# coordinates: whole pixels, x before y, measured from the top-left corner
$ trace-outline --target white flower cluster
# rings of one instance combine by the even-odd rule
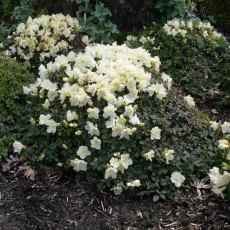
[[[212,186],[212,191],[216,193],[217,194],[221,194],[219,195],[223,196],[223,192],[226,188],[226,187],[230,182],[230,173],[229,173],[225,171],[223,172],[225,173],[221,174],[218,167],[213,167],[213,168],[209,170],[209,175]]]
[[[223,198],[223,192],[230,183],[230,173],[226,171],[223,171],[223,174],[220,173],[220,169],[217,167],[213,167],[213,168],[209,170],[209,175],[212,186],[212,191],[217,194],[221,195]],[[223,139],[219,140],[218,143],[218,148],[222,150],[225,153],[227,153],[226,160],[230,162],[230,122],[225,121],[223,124],[213,121],[210,122],[210,127],[215,131],[221,130],[223,135],[224,135]],[[230,164],[224,163],[222,168],[229,171],[230,169]]]
[[[155,95],[158,99],[162,100],[167,94],[167,90],[171,88],[171,83],[172,79],[164,73],[162,75],[161,83],[157,82],[150,73],[145,70],[146,67],[154,68],[156,72],[159,72],[160,61],[158,57],[151,58],[151,55],[142,48],[135,49],[131,49],[124,45],[120,46],[113,44],[112,46],[98,45],[87,47],[85,53],[76,54],[72,51],[66,56],[62,55],[56,57],[55,61],[48,63],[46,68],[43,64],[39,68],[39,77],[36,82],[28,87],[23,87],[24,93],[34,96],[47,96],[43,105],[49,110],[50,103],[56,100],[63,104],[68,103],[73,107],[87,107],[88,119],[85,126],[85,130],[92,136],[100,136],[100,132],[95,122],[99,119],[99,113],[105,120],[105,124],[106,128],[111,129],[113,137],[118,137],[121,139],[128,139],[136,130],[138,125],[143,125],[136,114],[137,106],[135,103],[141,92],[146,92],[151,96]],[[51,119],[51,115],[40,115],[39,125],[48,125],[47,132],[55,133],[58,124]],[[58,82],[52,82],[52,76],[61,70],[65,72],[63,79],[58,79],[63,83],[58,87]],[[94,106],[93,97],[96,97],[97,101],[103,100],[108,104],[103,108],[98,108]],[[91,146],[97,149],[101,148],[100,138],[94,137],[91,142]],[[76,120],[78,115],[69,110],[65,119],[68,121]],[[155,126],[155,131],[151,133],[151,139],[160,139],[160,129]],[[123,114],[117,114],[117,110],[121,108],[124,110]]]
[[[122,172],[123,174],[125,169],[128,169],[129,166],[133,164],[133,163],[132,159],[131,159],[129,154],[124,154],[120,155],[120,153],[116,153],[117,157],[112,157],[108,165],[108,167],[105,172],[105,179],[108,179],[110,177],[114,179],[118,178],[117,177],[117,174],[120,170],[121,174]]]
[[[45,110],[47,110],[47,114],[40,114],[38,125],[45,125],[47,128],[47,133],[55,133],[59,126],[76,128],[75,135],[81,135],[84,133],[91,138],[88,145],[81,145],[76,152],[77,158],[70,161],[70,165],[77,171],[86,171],[89,159],[93,151],[102,149],[103,145],[102,132],[101,127],[111,130],[111,136],[121,139],[129,139],[135,133],[139,126],[144,125],[137,114],[138,107],[136,101],[144,93],[150,97],[154,96],[159,100],[163,100],[167,95],[167,91],[172,87],[172,80],[169,75],[163,73],[159,73],[160,61],[158,57],[152,57],[144,48],[131,49],[125,45],[119,46],[115,43],[111,45],[93,45],[86,47],[85,52],[77,54],[71,51],[67,56],[61,55],[56,57],[54,62],[49,62],[46,66],[42,65],[39,68],[39,76],[34,84],[30,84],[29,87],[23,87],[24,93],[33,97],[38,97],[44,101],[42,105]],[[111,178],[116,180],[118,172],[122,174],[134,163],[130,155],[117,153],[110,160],[105,171],[104,178],[107,179]],[[161,129],[155,125],[150,132],[150,139],[156,141],[161,138]],[[55,104],[61,104],[66,113],[60,117],[51,113]],[[166,150],[163,157],[165,157],[168,165],[170,160],[173,160],[173,150]],[[86,115],[85,124],[81,125],[81,129],[77,124],[80,116],[81,109]],[[149,151],[141,156],[150,162],[154,156],[154,150]],[[128,182],[127,186],[132,187],[136,187],[141,185],[140,180],[136,180]],[[122,186],[118,184],[113,190],[117,193],[122,190]],[[148,73],[148,68],[154,71]],[[34,124],[37,122],[33,119]]]
[[[40,62],[48,58],[56,56],[61,51],[69,50],[70,46],[70,42],[74,40],[77,32],[81,29],[77,20],[69,16],[65,16],[61,14],[54,14],[50,16],[48,15],[43,15],[40,17],[32,19],[30,16],[25,23],[20,23],[17,28],[13,35],[13,44],[10,48],[10,55],[17,55],[21,58],[27,60],[31,59],[36,53],[39,54]]]
[[[193,20],[184,21],[177,18],[174,18],[166,23],[163,28],[166,34],[174,36],[179,36],[186,37],[187,34],[194,30],[198,30],[200,33],[204,38],[209,37],[215,40],[217,40],[221,38],[222,36],[223,35],[215,31],[213,26],[208,22],[201,22],[203,21],[198,22]]]

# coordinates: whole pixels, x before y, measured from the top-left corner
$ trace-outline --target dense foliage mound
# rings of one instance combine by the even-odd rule
[[[208,121],[194,108],[194,100],[189,96],[184,98],[176,95],[170,91],[172,80],[167,74],[159,72],[160,61],[157,56],[153,57],[143,48],[131,49],[125,45],[119,46],[114,44],[110,46],[100,45],[88,46],[84,53],[77,54],[71,51],[67,56],[62,55],[56,57],[55,61],[39,67],[39,78],[32,84],[24,88],[24,93],[28,95],[28,102],[31,106],[30,120],[31,124],[26,135],[20,139],[14,142],[14,151],[22,154],[32,161],[42,161],[64,167],[72,166],[76,171],[85,171],[87,176],[97,176],[98,186],[103,188],[108,187],[117,194],[131,187],[140,187],[155,191],[155,199],[164,198],[172,198],[176,190],[187,178],[188,182],[193,176],[204,176],[213,164],[219,151],[217,141]]]
[[[74,18],[60,14],[54,14],[50,16],[48,15],[43,15],[40,17],[32,19],[30,16],[25,23],[20,23],[17,28],[12,37],[12,44],[10,47],[10,54],[19,58],[23,60],[28,60],[32,59],[31,62],[35,65],[40,61],[47,61],[51,58],[69,51],[75,48],[79,49],[82,44],[79,34],[80,27],[78,21]]]
[[[18,62],[12,58],[0,55],[0,159],[7,154],[9,147],[12,143],[16,133],[17,128],[16,127],[20,122],[21,117],[25,116],[25,96],[23,92],[23,86],[28,84],[34,81],[34,77],[30,73],[28,69],[29,65],[25,63],[23,64]]]
[[[135,37],[129,36],[126,43],[134,47],[142,46],[152,53],[156,54],[160,57],[162,64],[162,70],[170,74],[176,82],[183,86],[188,93],[204,99],[220,99],[226,103],[230,103],[230,79],[228,74],[229,70],[229,65],[230,51],[226,39],[219,33],[214,30],[210,23],[192,20],[186,21],[175,19],[167,22],[163,27],[156,25],[154,25],[137,38]]]

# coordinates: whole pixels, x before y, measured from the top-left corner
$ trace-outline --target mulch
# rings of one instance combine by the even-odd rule
[[[44,230],[49,229],[74,229],[93,230],[98,229],[102,230],[143,229],[186,229],[190,230],[205,229],[230,229],[230,202],[229,202],[206,191],[202,191],[202,199],[197,195],[196,189],[192,187],[187,190],[183,191],[183,196],[180,200],[174,201],[161,201],[154,203],[151,196],[135,196],[128,194],[124,194],[120,196],[116,196],[109,192],[102,191],[96,188],[82,176],[76,174],[71,171],[66,172],[54,170],[51,168],[43,167],[38,170],[34,181],[29,180],[22,175],[15,175],[8,173],[0,173],[0,229],[4,230],[25,229],[40,229]]]

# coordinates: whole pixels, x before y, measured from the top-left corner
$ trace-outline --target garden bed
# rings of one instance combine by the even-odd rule
[[[154,203],[151,198],[145,195],[136,197],[125,194],[121,196],[116,196],[111,193],[103,192],[93,187],[82,177],[65,172],[66,173],[57,172],[50,168],[41,168],[37,172],[36,180],[32,182],[23,177],[6,174],[1,174],[0,183],[0,225],[2,230],[9,229],[230,229],[230,203],[211,194],[203,192],[201,200],[199,198],[194,187],[189,190],[184,192],[184,197],[177,201],[170,201]]]

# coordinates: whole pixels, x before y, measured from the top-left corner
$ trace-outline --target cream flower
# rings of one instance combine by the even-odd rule
[[[219,169],[220,168],[214,167],[213,168],[209,170],[209,175],[212,186],[212,191],[223,196],[222,193],[226,188],[226,187],[230,182],[230,173],[229,173],[225,171],[224,174],[220,174]]]
[[[117,174],[118,170],[117,169],[113,167],[110,167],[106,169],[104,178],[106,179],[110,178],[115,179],[117,178]]]
[[[184,99],[188,107],[191,108],[195,106],[195,102],[193,98],[189,95],[185,97],[184,98]]]
[[[152,158],[156,157],[155,156],[155,152],[152,150],[151,150],[148,152],[141,155],[147,160],[152,161]]]
[[[92,118],[97,119],[99,118],[99,109],[95,107],[93,108],[88,108],[87,110],[88,114],[88,118]]]
[[[176,187],[180,187],[185,180],[185,177],[179,172],[174,172],[171,174],[171,178],[170,178],[172,182],[173,183],[174,183]]]
[[[90,141],[91,143],[91,147],[96,149],[99,150],[101,149],[101,140],[99,138],[95,137]]]
[[[13,144],[14,152],[16,153],[20,153],[23,148],[24,150],[25,146],[20,142],[15,140]]]
[[[96,124],[95,126],[92,122],[88,121],[87,122],[87,123],[85,127],[86,130],[88,130],[88,132],[91,136],[96,135],[94,136],[99,136],[100,134],[99,129],[98,129]]]
[[[132,159],[131,159],[129,154],[122,154],[120,159],[119,161],[119,165],[118,169],[123,173],[124,173],[124,169],[128,169],[129,166],[133,164],[133,163]]]
[[[68,110],[66,116],[67,117],[67,121],[70,121],[68,122],[75,120],[79,119],[78,118],[78,116],[76,112],[72,112],[71,110]]]
[[[214,121],[210,121],[211,126],[210,124],[210,127],[214,130],[212,131],[216,131],[219,127],[219,123]]]
[[[124,186],[123,182],[118,183],[116,186],[115,185],[112,189],[111,187],[111,191],[113,191],[115,195],[120,195],[122,192]]]
[[[85,159],[86,157],[91,155],[91,153],[88,148],[87,146],[80,146],[77,152],[77,155],[80,156],[81,159]]]
[[[86,162],[82,160],[80,160],[76,158],[75,160],[71,160],[70,163],[70,164],[74,169],[76,171],[87,171],[87,162]]]
[[[117,109],[114,105],[110,104],[102,110],[104,111],[103,116],[105,118],[111,117],[110,118],[116,117],[116,113],[115,112]]]
[[[161,77],[164,82],[166,82],[168,90],[169,89],[171,89],[172,83],[172,78],[168,75],[164,73],[162,73]]]
[[[219,141],[218,148],[220,149],[224,149],[222,150],[229,149],[230,147],[230,143],[226,140],[222,139],[224,140],[219,140],[218,143]]]
[[[155,127],[151,129],[151,140],[158,139],[162,138],[161,137],[161,129],[159,127]]]
[[[230,133],[230,122],[226,122],[226,120],[221,126],[223,134],[228,133]]]
[[[164,154],[164,157],[166,158],[166,162],[168,165],[170,160],[171,162],[174,158],[174,154],[173,156],[174,153],[174,150],[170,150],[172,149],[168,150],[165,150],[163,154]]]
[[[137,187],[141,186],[141,184],[140,180],[136,179],[136,180],[128,182],[127,185],[129,187]]]

